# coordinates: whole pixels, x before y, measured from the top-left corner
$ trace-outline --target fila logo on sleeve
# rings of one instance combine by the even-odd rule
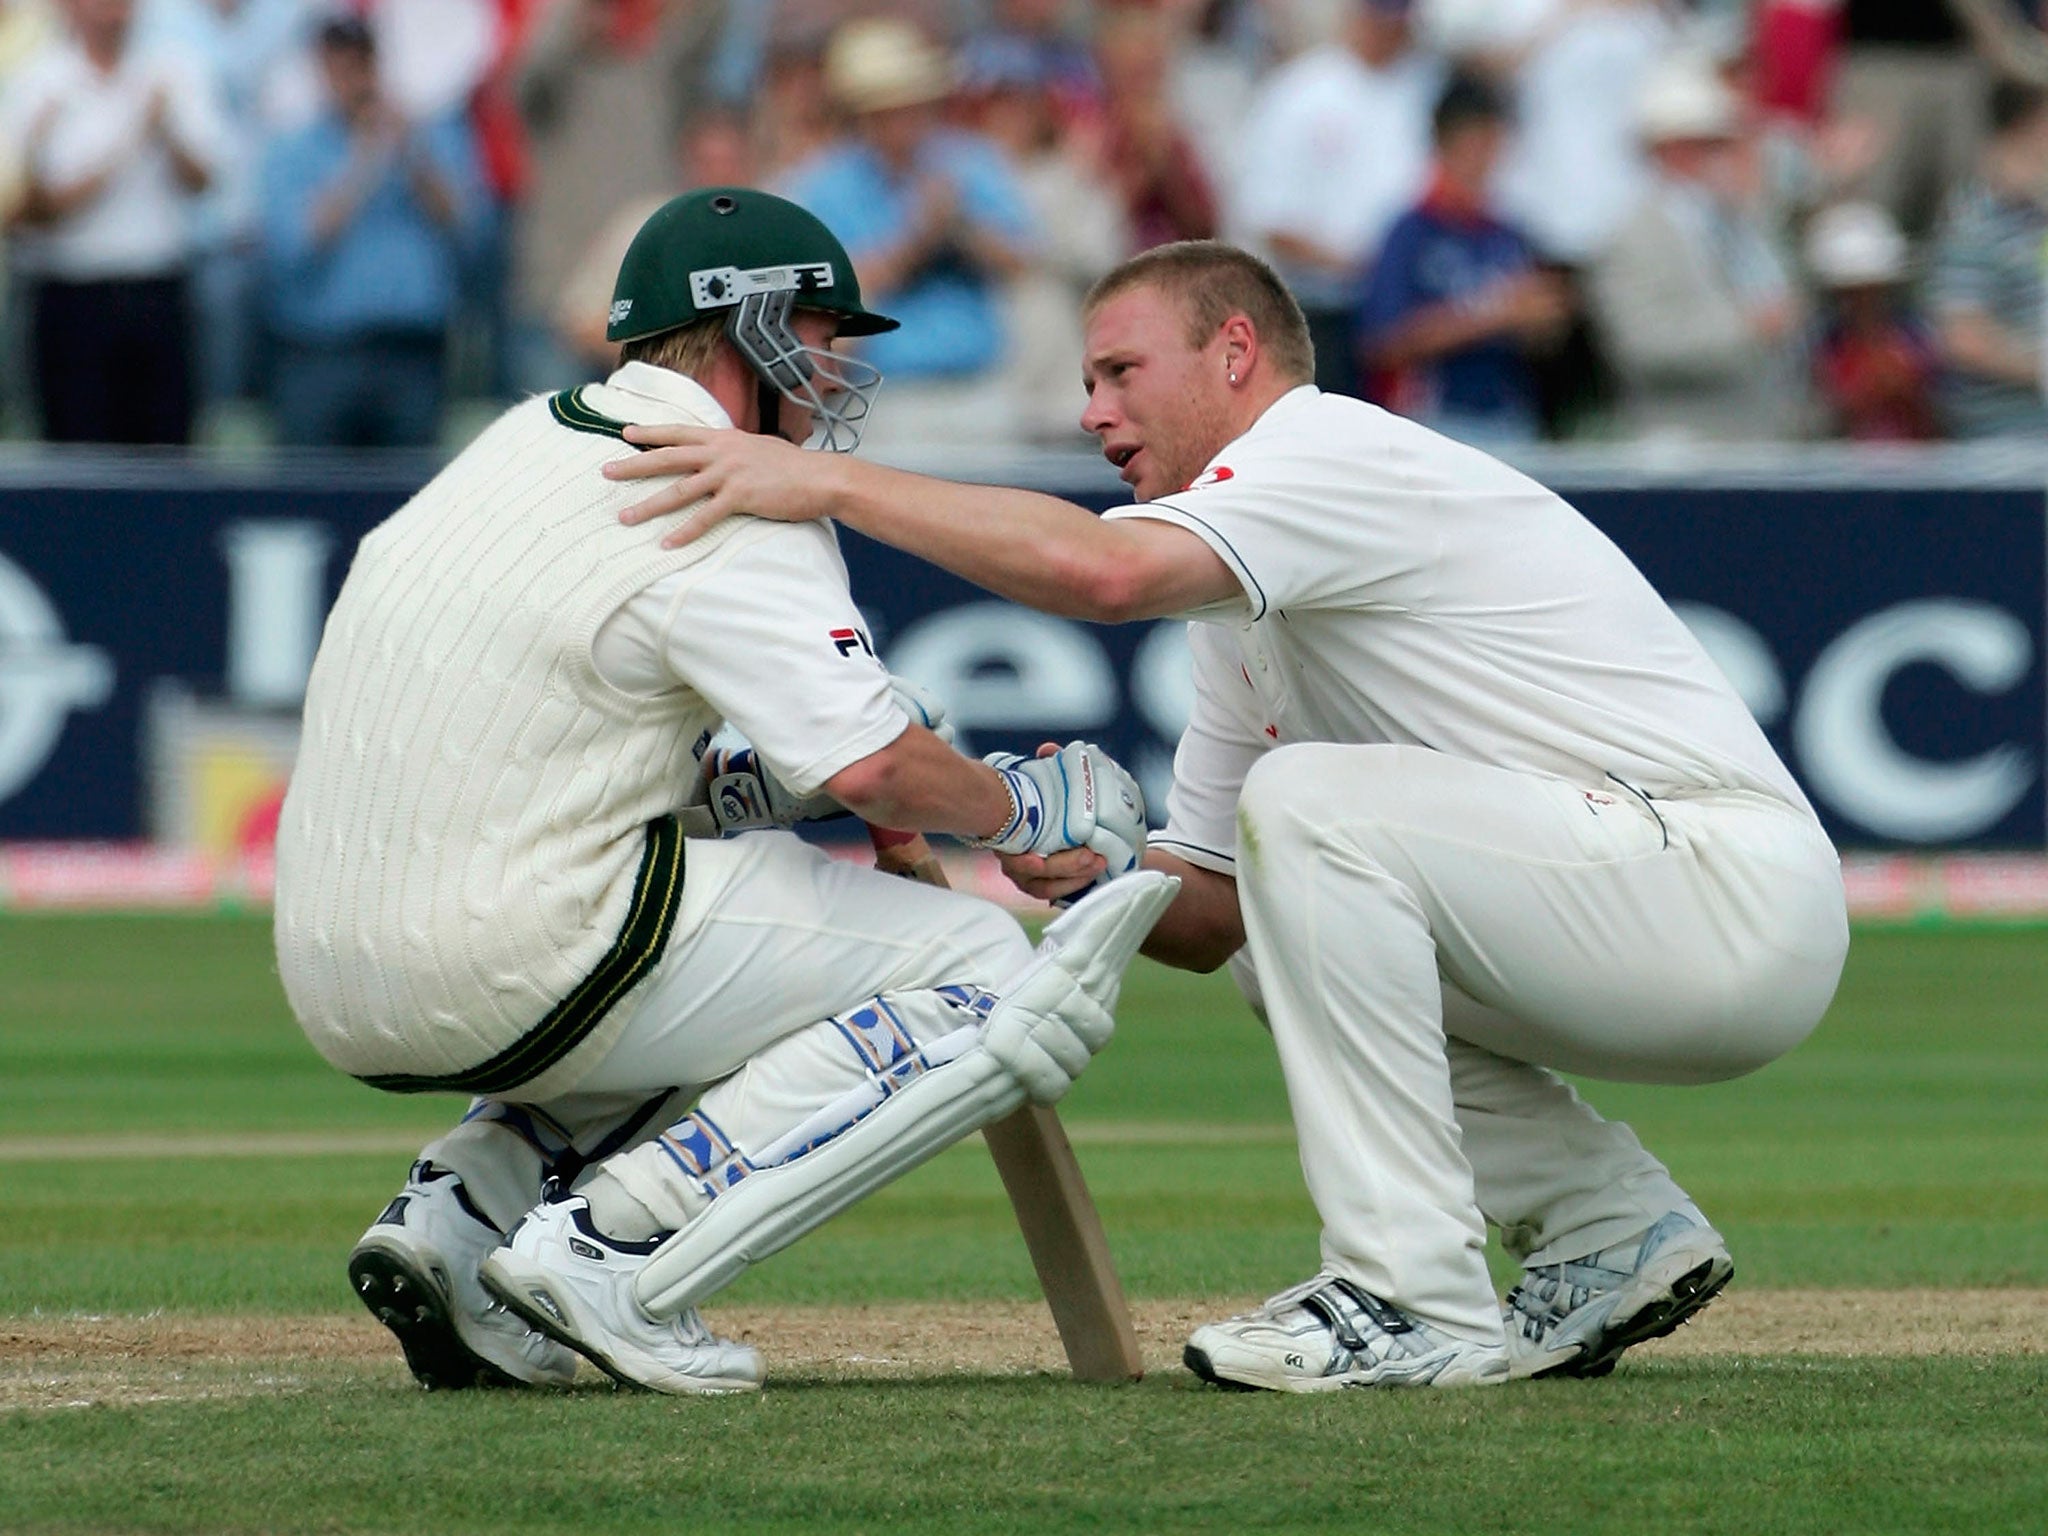
[[[871,659],[876,659],[876,654],[869,638],[862,629],[850,627],[843,627],[830,630],[828,636],[841,657],[849,657],[857,652],[863,653]]]

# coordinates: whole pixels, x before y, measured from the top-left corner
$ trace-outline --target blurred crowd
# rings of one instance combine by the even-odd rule
[[[2044,421],[2043,282],[2048,269],[2048,31],[2029,0],[379,0],[0,0],[0,204],[8,271],[0,400],[11,433],[69,442],[184,443],[234,421],[285,446],[410,446],[441,440],[452,400],[492,402],[604,375],[611,278],[632,231],[666,196],[699,184],[765,184],[816,210],[853,254],[869,302],[905,323],[864,345],[889,379],[869,437],[878,447],[1081,445],[1077,301],[1096,276],[1160,241],[1221,236],[1265,253],[1301,299],[1318,347],[1318,379],[1490,448],[1547,438],[1894,441],[2040,435]]]

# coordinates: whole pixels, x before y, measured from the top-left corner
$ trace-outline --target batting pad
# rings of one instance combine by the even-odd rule
[[[803,1120],[741,1166],[729,1162],[700,1186],[710,1201],[653,1254],[634,1280],[635,1297],[652,1318],[674,1316],[873,1191],[919,1165],[953,1142],[1022,1106],[1033,1091],[1045,1102],[1057,1097],[1107,1040],[1123,972],[1180,885],[1173,877],[1149,870],[1109,882],[1050,925],[1030,962],[995,995],[952,989],[922,995],[987,1021],[955,1029],[911,1053],[909,1035],[893,1028],[885,998],[845,1020],[833,1020],[869,1067],[864,1081]],[[672,1155],[681,1148],[673,1132],[663,1138]],[[686,1161],[702,1168],[693,1149]]]
[[[652,1318],[669,1318],[733,1281],[750,1266],[775,1253],[832,1216],[974,1131],[1023,1105],[1025,1089],[974,1039],[979,1030],[962,1030],[928,1048],[932,1055],[965,1043],[959,1055],[932,1068],[872,1108],[852,1126],[805,1150],[799,1142],[791,1161],[756,1169],[723,1190],[707,1209],[669,1239],[650,1258],[634,1280],[634,1297]]]

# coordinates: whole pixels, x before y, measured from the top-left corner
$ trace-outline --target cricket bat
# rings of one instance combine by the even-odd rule
[[[984,1128],[982,1132],[1011,1202],[1075,1379],[1092,1382],[1134,1381],[1143,1375],[1142,1361],[1128,1305],[1110,1253],[1103,1226],[1066,1133],[1052,1108],[1030,1104]],[[878,869],[944,888],[948,883],[939,862],[922,834],[870,826]]]

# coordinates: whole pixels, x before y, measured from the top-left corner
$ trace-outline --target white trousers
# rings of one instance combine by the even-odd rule
[[[761,832],[687,845],[683,902],[668,950],[630,1005],[632,1013],[618,1042],[569,1094],[541,1104],[477,1104],[462,1125],[421,1154],[458,1172],[485,1213],[507,1227],[538,1200],[542,1178],[569,1153],[580,1164],[640,1146],[675,1122],[708,1085],[732,1078],[773,1045],[877,996],[954,985],[989,987],[1021,968],[1033,951],[1018,922],[1000,907],[967,895],[916,883],[828,857],[789,833]],[[861,1067],[854,1055],[799,1052],[793,1069],[769,1075],[751,1094],[761,1113],[776,1119],[825,1103],[860,1079]],[[641,1157],[630,1164],[657,1178],[664,1160]]]
[[[1603,1120],[1549,1069],[1644,1082],[1700,1083],[1744,1074],[1788,1051],[1811,1031],[1831,1000],[1848,944],[1844,898],[1836,853],[1808,815],[1758,793],[1726,792],[1650,802],[1615,783],[1603,792],[1403,746],[1295,745],[1270,753],[1250,771],[1240,796],[1237,881],[1256,989],[1283,1067],[1309,1191],[1324,1225],[1323,1264],[1458,1337],[1498,1343],[1502,1324],[1483,1258],[1486,1219],[1500,1226],[1511,1249],[1536,1263],[1581,1256],[1640,1231],[1687,1198],[1625,1126]]]

